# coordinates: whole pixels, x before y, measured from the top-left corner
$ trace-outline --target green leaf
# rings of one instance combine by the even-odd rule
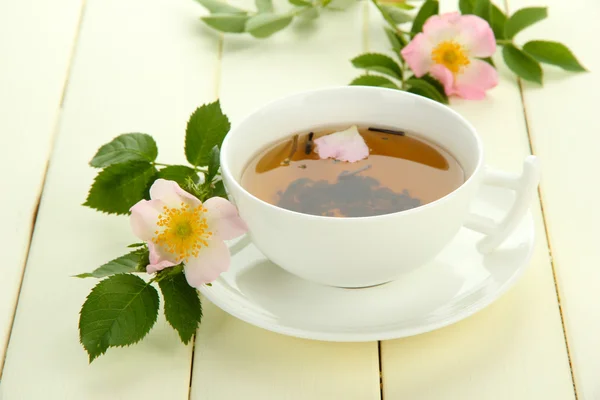
[[[97,284],[91,291],[81,309],[79,323],[80,342],[88,353],[90,363],[99,356],[105,353],[108,347],[117,347],[131,345],[143,339],[155,323],[158,315],[159,299],[157,291],[148,283],[136,276],[129,274],[118,274],[110,277]]]
[[[84,273],[74,276],[80,278],[86,278],[90,277],[97,278],[101,278],[112,275],[124,273],[139,272],[145,271],[146,267],[149,263],[149,253],[147,249],[139,249],[112,260],[96,269],[90,273]],[[145,245],[143,242],[141,245]]]
[[[523,46],[523,51],[531,56],[540,62],[558,66],[567,71],[582,72],[586,71],[586,70],[577,59],[568,47],[561,43],[558,42],[537,40],[528,42]]]
[[[431,75],[428,74],[423,76],[420,79],[425,81],[434,87],[443,99],[442,103],[447,104],[449,101],[448,97],[445,92],[445,89],[442,83]]]
[[[247,14],[247,11],[230,5],[224,2],[219,1],[215,0],[196,0],[199,4],[203,5],[206,9],[212,13],[233,14]]]
[[[97,175],[88,195],[87,199],[84,205],[97,210],[108,213],[123,214],[127,214],[131,207],[146,196],[150,185],[154,179],[157,172],[154,166],[148,162],[142,161],[133,161],[123,164],[114,164],[109,166],[103,170]]]
[[[263,13],[267,12],[269,13],[273,12],[273,5],[272,0],[255,0],[255,2],[257,9],[259,13]]]
[[[507,20],[504,29],[504,37],[507,39],[511,39],[518,33],[524,29],[546,18],[547,16],[547,7],[531,7],[529,8],[524,8],[517,11]]]
[[[490,10],[490,20],[489,18],[490,25],[494,33],[495,39],[504,39],[504,31],[507,18],[504,12],[497,7],[496,5],[492,4]]]
[[[197,329],[202,317],[202,310],[201,303],[195,288],[191,287],[186,280],[184,273],[180,273],[159,281],[159,286],[164,298],[164,312],[166,319],[169,323],[178,333],[183,343],[186,344],[190,342]]]
[[[358,56],[351,60],[354,67],[371,71],[379,72],[397,79],[402,79],[402,70],[395,61],[386,55],[375,53],[367,53]]]
[[[422,31],[423,26],[427,19],[434,15],[438,14],[439,10],[439,4],[437,0],[428,0],[423,3],[420,9],[415,18],[412,27],[411,32],[416,34]]]
[[[201,20],[211,27],[222,32],[233,33],[241,33],[245,32],[246,22],[248,21],[249,17],[245,15],[235,14],[213,14],[209,16],[201,17]]]
[[[410,86],[409,92],[423,96],[444,104],[448,101],[446,96],[438,90],[437,84],[432,84],[427,80],[422,78],[418,78],[412,77],[405,82]]]
[[[304,0],[288,0],[290,4],[301,7],[313,7],[313,5],[311,2]]]
[[[199,166],[207,165],[211,156],[211,151],[214,146],[220,147],[224,139],[230,128],[230,124],[228,118],[222,112],[219,100],[212,103],[203,105],[195,110],[188,121],[186,130],[185,147],[186,158],[192,165]]]
[[[328,9],[330,9],[336,11],[342,11],[347,9],[351,6],[357,3],[357,0],[329,0],[327,1],[323,1],[323,6],[325,6],[327,2]]]
[[[210,184],[214,178],[218,173],[220,165],[220,149],[215,145],[211,151],[211,155],[208,166],[208,171],[205,177],[207,183]]]
[[[250,18],[246,25],[246,31],[256,38],[265,38],[285,28],[291,23],[293,16],[289,14],[285,14],[281,15],[269,13],[262,14],[259,14]]]
[[[472,14],[473,12],[474,7],[475,3],[475,0],[459,0],[459,9],[461,13],[461,14],[465,15],[466,14]]]
[[[413,20],[412,16],[394,7],[385,5],[380,5],[380,9],[384,9],[394,23],[395,24],[402,24]]]
[[[312,20],[318,18],[319,14],[319,10],[316,8],[310,7],[306,7],[308,8],[304,8],[297,16],[305,20]]]
[[[411,10],[415,8],[415,6],[409,4],[404,1],[394,2],[389,2],[381,1],[382,5],[386,5],[385,6],[398,8],[404,10]]]
[[[542,82],[543,73],[540,65],[535,59],[512,45],[505,45],[503,49],[503,57],[505,62],[510,69],[521,78],[541,84]]]
[[[129,133],[118,136],[108,143],[102,146],[90,162],[91,167],[103,168],[113,164],[122,163],[129,161],[147,161],[151,162],[155,160],[158,154],[157,146],[153,138],[149,135],[141,133]]]
[[[134,243],[127,246],[129,248],[134,248],[146,246],[146,243],[142,242],[137,242],[139,243]]]
[[[215,183],[214,184],[213,190],[212,192],[212,196],[221,197],[228,199],[228,197],[223,181],[219,181]]]
[[[487,57],[485,58],[481,58],[481,60],[486,62],[492,66],[495,67],[495,64],[492,58],[491,57]]]
[[[360,76],[352,81],[349,85],[358,86],[371,86],[388,88],[395,89],[400,89],[395,83],[387,78],[381,76],[375,75],[369,75],[365,74],[365,75]]]
[[[159,171],[157,177],[160,178],[177,182],[181,187],[185,184],[188,178],[191,178],[194,183],[198,183],[199,179],[198,173],[194,169],[187,166],[179,165],[172,165],[164,168]]]
[[[472,14],[480,17],[485,20],[489,22],[490,18],[490,1],[488,0],[475,0],[475,1]]]
[[[391,29],[386,27],[385,32],[391,45],[393,50],[397,53],[399,54],[402,49],[407,45],[407,41],[406,40],[403,36],[398,34],[398,33]]]

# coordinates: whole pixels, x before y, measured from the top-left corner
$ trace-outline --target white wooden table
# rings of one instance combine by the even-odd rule
[[[220,97],[225,111],[234,122],[271,99],[300,90],[346,84],[358,73],[347,60],[366,50],[388,50],[379,15],[365,1],[345,12],[324,14],[310,30],[297,25],[263,42],[244,36],[220,36],[197,20],[205,11],[191,0],[23,0],[0,2],[0,222],[0,397],[4,400],[37,399],[345,399],[467,399],[487,399],[600,400],[600,273],[596,240],[600,239],[600,212],[597,207],[600,136],[600,54],[598,50],[600,7],[598,0],[546,0],[551,18],[519,35],[521,43],[530,38],[553,39],[566,42],[593,73],[570,75],[547,67],[545,88],[519,84],[500,62],[501,84],[482,102],[453,101],[452,106],[470,120],[483,136],[491,165],[517,171],[524,156],[531,152],[540,156],[543,166],[541,201],[533,205],[538,235],[532,266],[514,289],[488,308],[462,322],[431,333],[400,340],[354,344],[307,341],[271,333],[246,324],[205,303],[205,316],[194,345],[184,346],[162,318],[146,340],[131,348],[113,349],[91,365],[78,341],[77,322],[79,309],[94,281],[75,280],[69,276],[93,269],[133,241],[126,217],[109,217],[80,206],[95,172],[86,165],[97,147],[123,132],[148,132],[156,137],[165,162],[182,162],[185,121],[196,106]],[[530,0],[510,0],[509,9],[541,4]],[[444,0],[441,8],[456,7],[457,0]]]

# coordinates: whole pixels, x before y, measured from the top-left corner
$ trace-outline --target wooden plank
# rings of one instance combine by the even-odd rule
[[[531,267],[514,289],[488,308],[466,320],[441,330],[410,338],[382,342],[383,399],[464,399],[469,398],[481,400],[504,399],[534,399],[561,400],[574,398],[567,356],[543,226],[538,203],[533,206],[538,237]],[[471,121],[483,137],[489,165],[518,172],[529,147],[518,88],[505,67],[500,66],[501,83],[482,101],[470,101],[452,100],[452,107]],[[376,10],[371,9],[370,47],[378,51],[390,48],[381,30],[382,23]],[[448,2],[442,6],[456,6]]]
[[[545,83],[542,89],[529,84],[524,85],[524,97],[533,150],[541,157],[543,169],[541,191],[554,265],[579,399],[600,399],[598,376],[600,368],[600,309],[597,304],[600,287],[600,271],[597,267],[597,240],[600,236],[600,216],[596,203],[600,192],[596,184],[600,161],[596,153],[600,145],[600,121],[597,116],[597,106],[600,102],[600,76],[600,54],[591,39],[600,36],[598,21],[600,14],[600,3],[594,0],[565,2],[550,0],[543,2],[549,7],[549,18],[525,31],[516,38],[519,45],[533,39],[551,39],[567,44],[591,72],[582,74],[566,73],[555,67],[544,66]],[[530,0],[510,0],[509,5],[512,11],[523,7],[540,5]]]
[[[78,25],[82,0],[61,0],[54,2],[35,0],[24,0],[16,2],[0,2],[0,52],[2,59],[0,67],[0,135],[3,139],[0,161],[1,178],[4,194],[0,200],[0,239],[3,251],[0,285],[0,376],[13,318],[37,207],[46,168],[52,145],[52,140]]]
[[[206,305],[204,320],[197,336],[191,398],[204,400],[237,399],[343,399],[380,399],[377,343],[340,344],[301,340],[265,331],[240,321],[211,306]],[[294,92],[327,86],[348,84],[355,73],[348,60],[362,51],[363,34],[359,29],[363,22],[363,4],[357,4],[351,11],[326,13],[316,21],[314,30],[308,30],[296,25],[268,39],[260,41],[251,37],[226,36],[222,63],[220,95],[226,112],[232,117],[234,123],[247,113],[271,100]],[[241,6],[252,7],[252,1],[245,1]]]
[[[127,217],[110,217],[80,206],[95,175],[87,163],[98,147],[122,132],[146,132],[154,135],[160,147],[159,162],[184,162],[183,147],[185,126],[190,113],[199,105],[214,99],[217,60],[218,36],[204,31],[198,20],[202,8],[190,0],[88,0],[81,33],[54,153],[52,157],[7,356],[2,386],[6,399],[183,399],[188,397],[192,346],[184,346],[162,316],[149,336],[137,345],[122,349],[113,349],[89,366],[86,353],[78,342],[77,322],[79,309],[94,281],[71,278],[73,274],[88,271],[125,251],[125,245],[137,241],[131,232]]]

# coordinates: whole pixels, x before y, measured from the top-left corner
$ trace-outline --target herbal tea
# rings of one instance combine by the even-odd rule
[[[368,157],[355,162],[346,162],[331,158],[321,158],[326,152],[318,148],[325,137],[341,130],[329,129],[295,135],[270,147],[259,154],[247,167],[242,176],[242,186],[252,194],[266,202],[290,210],[311,215],[338,217],[363,217],[387,214],[407,210],[437,200],[459,187],[464,181],[464,173],[458,162],[445,150],[414,135],[392,130],[365,127],[357,129],[362,139],[356,135],[363,147],[362,138],[368,149]]]

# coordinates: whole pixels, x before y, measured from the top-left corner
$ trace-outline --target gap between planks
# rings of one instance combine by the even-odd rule
[[[546,239],[554,283],[555,290],[565,344],[572,384],[574,392],[575,400],[579,399],[571,352],[562,304],[556,269],[555,261],[553,256],[552,245],[549,232],[544,204],[544,197],[541,185],[538,188],[538,194],[544,230],[544,234]],[[523,86],[521,79],[516,77],[523,111],[523,115],[530,152],[532,154],[536,154],[532,136],[530,123],[528,117]],[[503,0],[505,11],[508,15],[510,11],[509,0]]]
[[[70,52],[62,91],[56,114],[54,126],[51,135],[47,154],[47,158],[36,202],[31,221],[31,228],[25,256],[18,285],[19,286],[11,318],[9,329],[10,333],[3,345],[8,349],[13,329],[22,289],[25,272],[29,259],[32,241],[34,234],[39,210],[50,164],[50,160],[53,153],[54,147],[59,130],[64,102],[68,88],[69,80],[74,59],[76,53],[86,8],[86,0],[81,0],[79,16]],[[0,362],[0,379],[1,381],[3,371],[5,364],[8,351],[5,351],[4,356]]]

